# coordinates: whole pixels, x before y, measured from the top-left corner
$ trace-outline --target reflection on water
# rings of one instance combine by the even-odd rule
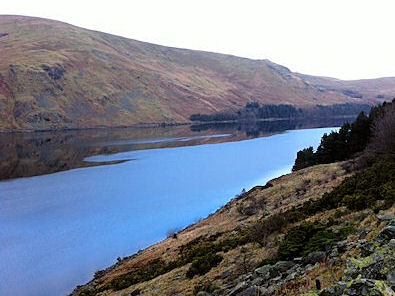
[[[189,126],[159,129],[131,129],[8,135],[3,135],[2,156],[10,166],[3,173],[5,177],[27,174],[41,174],[59,170],[63,172],[26,178],[18,178],[0,182],[0,295],[31,296],[64,295],[76,286],[89,280],[96,270],[105,268],[114,262],[115,258],[129,255],[164,238],[169,229],[182,228],[218,209],[243,188],[264,184],[270,179],[290,171],[298,150],[310,145],[317,146],[323,133],[330,132],[333,128],[295,130],[282,133],[269,124],[271,130],[258,135],[278,133],[274,136],[238,141],[250,137],[250,131],[229,127],[219,129],[212,127],[202,131],[192,131]],[[72,167],[97,163],[118,163],[64,171]],[[176,146],[186,146],[177,148],[147,149]],[[196,145],[204,143],[219,143],[214,145]],[[10,154],[4,154],[7,148]],[[6,138],[11,141],[3,142]]]
[[[289,120],[289,119],[269,121],[268,120],[244,122],[222,122],[192,125],[191,130],[196,132],[209,131],[220,131],[224,132],[239,131],[245,133],[245,137],[252,137],[252,138],[280,132],[287,130],[303,129],[327,127],[341,126],[345,121],[353,121],[354,117],[349,118],[325,118],[319,119],[315,118],[307,119],[301,119]]]
[[[340,126],[347,119],[341,118],[333,119],[307,120],[295,120],[261,121],[254,123],[226,123],[206,124],[187,126],[148,128],[105,129],[89,130],[6,134],[0,134],[0,180],[21,177],[40,175],[77,168],[104,164],[100,163],[85,162],[84,159],[89,156],[155,148],[175,147],[236,141],[251,138],[265,136],[287,130],[311,128]]]

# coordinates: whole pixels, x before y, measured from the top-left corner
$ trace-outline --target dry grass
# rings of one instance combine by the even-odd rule
[[[80,28],[63,23],[44,19],[12,16],[0,16],[0,29],[10,35],[0,38],[0,104],[2,111],[0,118],[0,129],[30,129],[71,127],[116,126],[158,122],[187,122],[192,113],[206,113],[242,107],[253,98],[263,104],[292,104],[298,106],[310,106],[318,104],[356,102],[339,91],[320,91],[313,84],[308,84],[299,76],[291,72],[281,75],[284,69],[266,60],[259,61],[218,54],[159,46]],[[66,71],[61,79],[52,80],[43,69],[43,64],[51,67],[62,66]],[[391,94],[395,88],[395,81],[389,80],[380,92]],[[28,107],[22,108],[19,102],[30,100]],[[377,100],[376,95],[365,96],[370,100]],[[43,96],[50,104],[41,104]],[[344,89],[343,85],[331,87]],[[51,121],[42,120],[43,116]]]
[[[136,257],[123,264],[115,270],[107,274],[102,280],[105,283],[118,276],[143,266],[153,259],[160,258],[166,261],[175,260],[179,255],[179,248],[194,240],[206,238],[214,235],[218,236],[217,241],[228,237],[239,228],[251,225],[263,215],[275,213],[312,198],[317,198],[334,186],[338,185],[347,174],[341,169],[341,163],[322,165],[312,167],[272,180],[273,187],[265,189],[257,187],[238,198],[231,201],[214,214],[178,233],[177,239],[169,238],[144,250]],[[123,295],[138,288],[142,290],[141,295],[172,295],[179,292],[185,295],[192,295],[193,288],[199,281],[208,280],[217,285],[223,284],[227,280],[222,280],[220,276],[224,271],[231,269],[233,273],[230,279],[235,277],[244,272],[243,264],[253,268],[262,260],[271,257],[275,253],[280,236],[276,234],[268,238],[272,241],[271,247],[262,248],[255,244],[250,243],[241,247],[241,246],[222,254],[224,258],[222,262],[203,276],[195,276],[192,280],[185,277],[189,264],[173,270],[150,281],[138,284],[117,292],[106,291],[102,295]],[[298,291],[306,291],[311,289],[311,279],[321,276],[323,286],[331,284],[334,279],[338,277],[343,265],[327,267],[323,265],[316,269],[311,270],[305,280],[295,281],[294,286],[290,284],[284,288],[292,295]],[[269,211],[262,210],[257,214],[249,216],[244,216],[240,214],[238,207],[248,206],[260,200],[265,200]],[[326,219],[334,214],[333,210],[318,214],[314,219]],[[343,216],[344,221],[355,218],[353,217]],[[336,178],[328,177],[334,174],[336,172]]]

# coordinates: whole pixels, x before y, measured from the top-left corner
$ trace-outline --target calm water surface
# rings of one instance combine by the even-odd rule
[[[115,262],[115,258],[130,255],[166,237],[166,232],[175,228],[182,228],[218,209],[244,188],[248,189],[290,171],[297,151],[307,146],[317,146],[322,135],[335,128],[315,128],[284,131],[289,125],[278,127],[253,128],[252,132],[238,127],[183,127],[159,129],[76,132],[56,134],[50,133],[22,135],[0,135],[1,151],[0,214],[0,295],[66,295],[77,285],[88,281],[96,270],[107,267]]]

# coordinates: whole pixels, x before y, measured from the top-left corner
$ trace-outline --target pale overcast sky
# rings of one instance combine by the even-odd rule
[[[268,59],[288,67],[293,71],[316,75],[330,76],[345,79],[370,78],[388,76],[395,76],[395,0],[389,0],[282,0],[264,1],[242,0],[238,1],[228,0],[138,0],[119,0],[107,1],[69,0],[65,1],[47,0],[3,0],[0,6],[0,14],[13,14],[35,16],[59,20],[83,27],[106,32],[134,39],[170,46],[211,51],[258,59]]]

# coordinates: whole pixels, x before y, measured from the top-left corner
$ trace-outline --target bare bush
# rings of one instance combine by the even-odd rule
[[[394,153],[395,149],[395,102],[386,105],[383,115],[377,119],[372,128],[372,132],[373,136],[371,140],[367,150],[369,150],[376,154],[383,154]]]
[[[176,228],[169,229],[167,232],[167,234],[166,232],[168,238],[172,238],[176,239],[181,229],[176,227]]]

